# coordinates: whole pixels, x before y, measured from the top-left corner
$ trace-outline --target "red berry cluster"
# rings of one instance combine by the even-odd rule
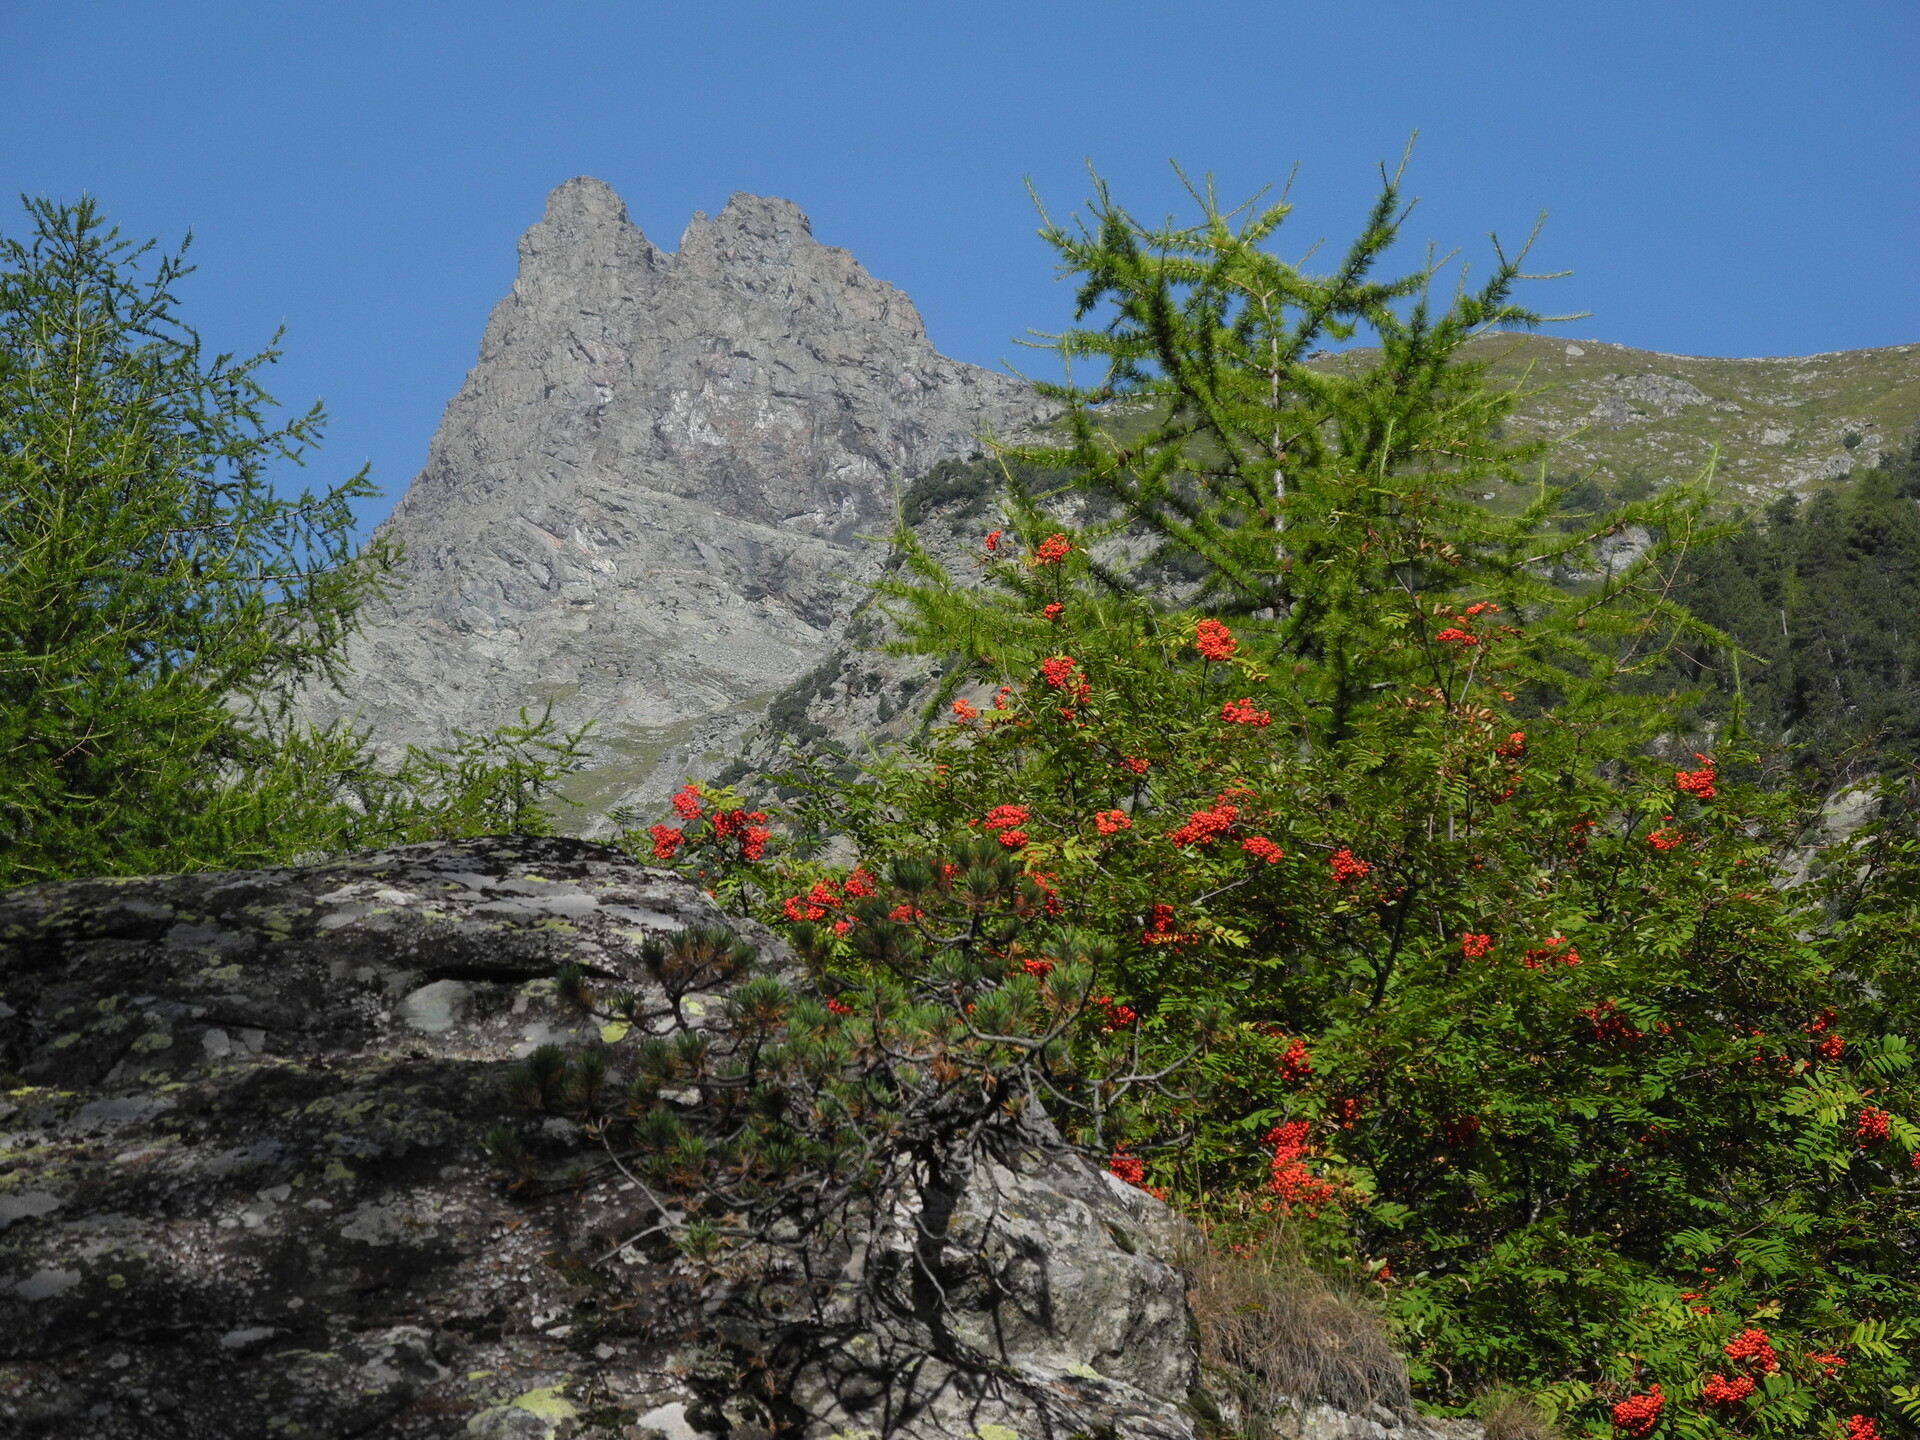
[[[1309,1216],[1335,1195],[1335,1188],[1329,1183],[1314,1177],[1302,1157],[1307,1153],[1309,1125],[1306,1120],[1294,1120],[1275,1127],[1264,1138],[1274,1147],[1268,1189],[1279,1198],[1284,1214],[1299,1206]]]
[[[1177,945],[1188,938],[1177,927],[1174,906],[1162,903],[1153,905],[1141,937],[1141,943],[1148,945]]]
[[[710,821],[714,836],[721,841],[739,838],[742,858],[751,862],[761,859],[772,836],[765,812],[737,809],[715,810]],[[669,862],[688,841],[685,828],[656,824],[649,828],[655,859]],[[704,817],[704,795],[697,784],[690,782],[672,797],[671,803],[678,816],[688,825],[697,822]]]
[[[1207,661],[1226,661],[1237,651],[1237,640],[1222,622],[1212,619],[1201,620],[1196,628],[1195,647]]]
[[[842,902],[836,887],[830,881],[822,880],[815,883],[806,896],[789,896],[783,903],[783,911],[787,919],[795,923],[817,921],[824,918]]]
[[[1480,644],[1482,637],[1476,634],[1468,623],[1448,626],[1437,633],[1435,639],[1440,643],[1453,645],[1464,651]],[[1498,613],[1501,607],[1490,602],[1479,602],[1460,612],[1455,612],[1450,606],[1442,605],[1436,607],[1434,613],[1438,617],[1449,617],[1464,622],[1470,622],[1484,613]],[[1513,633],[1509,630],[1503,633]]]
[[[1696,752],[1695,758],[1703,762],[1700,769],[1693,771],[1679,770],[1675,772],[1674,781],[1676,788],[1685,793],[1703,801],[1715,799],[1717,792],[1715,785],[1716,773],[1713,764],[1709,758]]]
[[[1069,692],[1066,698],[1077,704],[1083,704],[1091,697],[1092,689],[1089,681],[1077,671],[1077,662],[1068,656],[1056,656],[1043,661],[1041,667],[1042,678],[1053,688]],[[1068,720],[1074,719],[1074,712],[1068,708],[1062,708],[1060,714]]]
[[[1581,957],[1565,937],[1556,935],[1550,938],[1544,946],[1528,950],[1523,957],[1524,968],[1539,969],[1551,962],[1557,962],[1568,967],[1581,965]]]
[[[1664,1398],[1659,1383],[1654,1383],[1647,1394],[1633,1396],[1612,1406],[1613,1424],[1628,1436],[1637,1438],[1649,1435],[1658,1423],[1664,1404]]]
[[[1271,722],[1271,716],[1269,711],[1255,709],[1249,696],[1236,703],[1230,701],[1223,705],[1220,718],[1227,723],[1262,728],[1269,726]]]
[[[1351,850],[1344,847],[1333,852],[1330,858],[1332,877],[1336,884],[1342,884],[1363,879],[1373,871],[1370,862],[1356,858]]]
[[[1169,838],[1176,846],[1209,845],[1228,831],[1237,821],[1239,810],[1235,805],[1222,802],[1210,808],[1192,812],[1187,822],[1169,833]]]
[[[1748,1328],[1724,1345],[1724,1354],[1749,1371],[1770,1374],[1778,1372],[1780,1368],[1779,1358],[1767,1332],[1758,1328]]]
[[[1703,1388],[1703,1398],[1711,1405],[1734,1405],[1748,1397],[1756,1390],[1755,1381],[1749,1376],[1739,1374],[1730,1380],[1717,1372],[1710,1375]]]
[[[1241,847],[1243,851],[1271,865],[1284,859],[1284,851],[1279,845],[1267,837],[1253,836],[1242,840]]]
[[[711,819],[715,835],[722,840],[740,838],[742,858],[751,862],[762,858],[766,846],[772,835],[765,812],[736,809],[726,811],[716,810]]]
[[[1015,804],[1004,804],[991,809],[980,823],[982,827],[991,833],[995,833],[1000,844],[1008,849],[1017,850],[1023,848],[1029,841],[1029,836],[1024,829],[1018,828],[1031,817],[1027,807]]]
[[[1836,1022],[1836,1012],[1829,1008],[1802,1027],[1810,1037],[1820,1038],[1814,1052],[1821,1060],[1829,1062],[1838,1061],[1844,1053],[1846,1043],[1844,1037],[1833,1028]]]
[[[1300,1083],[1313,1073],[1310,1054],[1304,1040],[1295,1038],[1279,1061],[1279,1073],[1283,1081],[1290,1084]]]

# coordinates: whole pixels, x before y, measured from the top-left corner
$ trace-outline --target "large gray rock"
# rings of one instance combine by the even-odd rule
[[[658,250],[628,219],[620,199],[602,182],[580,177],[553,191],[543,220],[522,239],[519,279],[492,315],[476,366],[448,408],[425,467],[384,527],[409,555],[391,607],[376,607],[348,656],[346,694],[309,697],[317,716],[360,712],[383,747],[443,740],[451,727],[488,728],[550,700],[563,723],[598,722],[596,779],[583,793],[604,804],[644,777],[663,749],[703,726],[739,725],[834,647],[884,549],[859,538],[890,529],[896,487],[941,458],[970,452],[982,431],[1017,432],[1043,413],[1024,383],[937,355],[909,298],[811,235],[807,218],[788,201],[737,194],[716,218],[695,217],[675,254]]]
[[[760,1434],[736,1403],[757,1364],[778,1359],[789,1435],[1065,1436],[1102,1425],[1139,1440],[1192,1436],[1183,1407],[1197,1369],[1181,1276],[1154,1253],[1170,1212],[1051,1144],[1045,1128],[980,1137],[874,1202],[863,1239],[815,1261],[837,1267],[836,1306],[803,1334],[733,1302],[725,1280],[658,1249],[617,1248],[656,1216],[576,1124],[510,1113],[497,1083],[511,1059],[548,1040],[591,1047],[609,1037],[559,1007],[550,978],[564,962],[645,991],[644,940],[691,925],[733,924],[779,970],[791,957],[764,929],[722,917],[695,887],[581,840],[501,840],[405,848],[311,868],[27,887],[0,895],[0,1201],[0,1434],[116,1437],[681,1435],[733,1418],[740,1438]],[[515,1197],[481,1157],[479,1136],[502,1120],[519,1125],[541,1164],[542,1182]]]
[[[627,1222],[630,1199],[614,1184],[528,1202],[508,1197],[481,1157],[477,1136],[507,1115],[496,1085],[505,1062],[543,1040],[593,1041],[552,1003],[550,975],[567,959],[620,975],[634,970],[642,936],[720,920],[699,890],[580,841],[504,841],[412,848],[306,869],[37,886],[0,894],[0,1434],[129,1437],[410,1435],[547,1434],[553,1421],[603,1405],[635,1413],[685,1396],[648,1324],[624,1325],[590,1261]],[[553,1122],[534,1140],[550,1168],[593,1160],[575,1126]]]
[[[32,886],[0,894],[0,1434],[116,1440],[227,1440],[239,1436],[564,1440],[576,1436],[925,1440],[1196,1439],[1208,1414],[1182,1271],[1168,1260],[1190,1239],[1168,1208],[1067,1151],[1039,1112],[976,1126],[887,1167],[896,1178],[818,1232],[806,1255],[745,1250],[696,1266],[650,1232],[660,1214],[578,1123],[510,1110],[498,1084],[509,1063],[545,1042],[610,1049],[617,1087],[623,1040],[558,1003],[553,977],[565,963],[657,1002],[641,952],[650,937],[723,924],[758,947],[761,967],[800,980],[789,951],[763,927],[722,916],[696,887],[584,840],[496,840],[415,846],[307,868]],[[1314,1405],[1278,1416],[1279,1431],[1319,1440],[1439,1440],[1408,1413],[1358,1417]],[[519,1128],[539,1179],[513,1193],[483,1158],[479,1137],[502,1122]]]
[[[969,1154],[948,1157],[938,1173],[885,1198],[873,1227],[856,1237],[842,1273],[860,1278],[822,1318],[852,1331],[852,1339],[799,1368],[792,1392],[823,1433],[864,1433],[908,1440],[999,1434],[1068,1437],[1103,1423],[1130,1440],[1192,1440],[1196,1430],[1187,1403],[1200,1378],[1183,1277],[1165,1259],[1176,1224],[1161,1203],[1047,1144],[1047,1135],[1013,1136]]]

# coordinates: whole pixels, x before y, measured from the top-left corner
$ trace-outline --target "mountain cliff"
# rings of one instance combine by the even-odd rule
[[[593,720],[606,799],[643,776],[666,745],[694,737],[716,744],[835,647],[884,548],[859,537],[891,528],[896,487],[943,459],[973,451],[982,432],[1019,430],[1043,414],[1027,385],[937,354],[910,299],[812,235],[807,217],[788,201],[736,194],[716,218],[696,215],[673,254],[652,245],[605,183],[577,177],[551,193],[544,218],[521,241],[518,279],[491,316],[477,363],[448,407],[424,468],[383,528],[407,547],[398,587],[348,651],[346,694],[313,698],[317,716],[359,713],[384,748],[443,740],[452,727],[483,729],[550,701],[561,724]]]

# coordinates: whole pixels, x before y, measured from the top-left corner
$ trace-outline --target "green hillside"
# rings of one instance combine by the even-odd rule
[[[1881,456],[1897,453],[1920,412],[1920,344],[1788,358],[1728,359],[1669,355],[1601,342],[1541,336],[1503,335],[1485,337],[1474,348],[1501,354],[1495,370],[1539,391],[1520,406],[1521,422],[1561,441],[1550,466],[1556,476],[1588,476],[1612,491],[1631,479],[1662,481],[1698,473],[1719,445],[1718,478],[1733,496],[1762,502],[1788,490],[1800,492],[1876,464]]]

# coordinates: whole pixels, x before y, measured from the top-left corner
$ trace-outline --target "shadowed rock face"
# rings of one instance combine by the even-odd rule
[[[566,959],[625,974],[641,935],[719,919],[699,891],[596,847],[562,841],[418,847],[310,869],[39,886],[0,895],[0,1068],[10,1072],[0,1116],[0,1433],[65,1437],[455,1435],[488,1410],[507,1407],[497,1435],[547,1433],[512,1402],[590,1368],[613,1312],[580,1256],[625,1222],[623,1194],[512,1201],[482,1161],[477,1136],[504,1116],[497,1074],[514,1054],[571,1032],[544,980]],[[631,1401],[682,1395],[645,1328],[629,1326],[607,1349]],[[587,1154],[574,1127],[556,1121],[541,1139],[544,1162],[562,1167]],[[550,1396],[552,1414],[590,1407]]]
[[[723,919],[698,889],[581,840],[500,840],[402,848],[314,868],[37,886],[0,894],[0,1211],[0,1434],[56,1437],[451,1436],[689,1435],[688,1421],[763,1437],[734,1404],[745,1357],[785,1355],[786,1434],[820,1440],[842,1429],[932,1440],[997,1424],[1022,1437],[1063,1437],[1099,1424],[1133,1440],[1192,1440],[1183,1403],[1196,1368],[1181,1276],[1151,1253],[1170,1220],[1163,1206],[1030,1134],[938,1163],[939,1180],[878,1199],[860,1265],[843,1264],[828,1307],[811,1350],[784,1318],[773,1335],[727,1308],[727,1287],[659,1245],[613,1253],[657,1216],[576,1124],[507,1111],[498,1084],[508,1062],[546,1040],[593,1046],[603,1037],[555,1004],[550,976],[565,962],[646,994],[643,940],[692,925],[729,924],[760,948],[763,967],[791,970],[785,947],[757,925]],[[513,1197],[480,1156],[479,1136],[502,1121],[519,1126],[543,1177]]]
[[[598,720],[604,758],[625,757],[619,781],[635,779],[670,730],[758,703],[808,670],[837,640],[882,549],[856,537],[890,529],[895,485],[944,457],[970,451],[982,429],[1018,430],[1041,413],[1025,384],[937,355],[910,300],[839,250],[814,241],[806,217],[788,201],[736,194],[717,218],[696,217],[673,255],[647,241],[607,185],[581,177],[554,190],[544,219],[521,240],[519,279],[491,317],[477,364],[448,408],[427,464],[384,528],[407,544],[408,563],[390,612],[378,606],[349,657],[347,697],[316,697],[317,713],[363,712],[383,745],[442,740],[451,726],[487,728],[551,698],[562,721]]]

